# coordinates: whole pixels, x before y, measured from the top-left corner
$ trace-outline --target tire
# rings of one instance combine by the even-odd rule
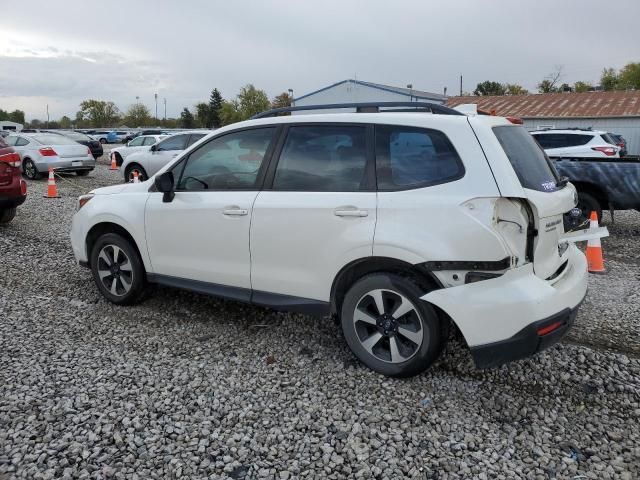
[[[347,292],[341,308],[341,323],[343,332],[348,345],[359,360],[373,370],[384,375],[396,377],[408,377],[416,375],[424,371],[437,359],[446,341],[446,331],[433,307],[419,299],[426,292],[410,279],[389,273],[376,273],[364,277],[356,282]],[[394,314],[401,309],[405,311],[398,318]],[[380,315],[379,302],[383,305],[384,315]]]
[[[103,138],[101,138],[100,137],[99,142],[104,145],[105,144],[107,143],[107,140]]]
[[[138,177],[140,182],[144,181],[148,179],[147,173],[143,167],[136,163],[131,163],[133,164],[128,165],[125,171],[125,182],[129,182],[133,181],[133,172],[138,170]]]
[[[6,224],[10,222],[14,219],[16,215],[17,210],[16,206],[12,208],[0,209],[0,224]]]
[[[599,223],[602,219],[602,207],[597,199],[592,195],[588,193],[578,191],[578,203],[577,207],[582,211],[583,216],[588,220],[592,211],[596,212]]]
[[[112,303],[120,305],[130,305],[140,302],[146,286],[146,275],[143,264],[135,247],[129,240],[118,234],[108,233],[99,237],[93,246],[90,257],[90,264],[94,280],[101,294]]]
[[[31,159],[25,159],[23,163],[23,173],[28,179],[33,180],[37,180],[40,176],[40,174],[35,166],[35,165]]]

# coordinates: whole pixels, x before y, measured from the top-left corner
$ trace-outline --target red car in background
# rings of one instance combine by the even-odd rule
[[[8,223],[15,218],[17,207],[25,201],[26,197],[26,183],[22,178],[21,162],[20,157],[13,148],[8,146],[0,136],[0,224]]]

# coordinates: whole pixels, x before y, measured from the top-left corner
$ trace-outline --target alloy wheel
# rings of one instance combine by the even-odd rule
[[[426,334],[423,328],[420,314],[417,308],[409,299],[395,291],[383,289],[376,289],[365,294],[357,302],[353,316],[354,325],[358,339],[365,350],[379,360],[391,363],[399,363],[407,361],[416,354],[425,340]]]
[[[108,244],[103,247],[98,256],[97,266],[98,276],[103,285],[112,295],[119,296],[124,296],[131,290],[133,281],[133,272],[130,260],[126,253],[119,247],[112,244]]]

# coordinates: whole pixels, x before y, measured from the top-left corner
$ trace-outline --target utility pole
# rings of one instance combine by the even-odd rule
[[[47,120],[46,128],[49,128],[49,123],[50,119],[49,116],[49,111],[48,104],[46,104],[46,108]]]
[[[289,88],[288,91],[288,92],[290,99],[290,106],[292,106],[293,108],[295,102],[294,101],[293,93],[294,93],[293,89]]]
[[[164,98],[164,119],[166,122],[166,107],[167,105],[166,98]]]
[[[158,98],[158,94],[156,93],[154,94],[155,102],[155,115],[156,123],[158,120],[158,106],[157,102]]]
[[[460,96],[464,95],[463,94],[463,77],[464,76],[460,75]]]

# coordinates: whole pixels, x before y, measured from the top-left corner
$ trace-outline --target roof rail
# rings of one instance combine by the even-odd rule
[[[316,105],[286,107],[273,109],[259,113],[251,117],[251,119],[257,119],[275,116],[281,113],[285,113],[299,111],[338,109],[355,108],[357,112],[364,113],[378,113],[382,111],[393,112],[429,112],[434,114],[453,115],[464,115],[464,114],[446,106],[439,104],[428,102],[367,102],[363,103],[347,103]],[[381,108],[390,108],[393,110],[381,110]],[[406,107],[399,110],[398,107]]]

